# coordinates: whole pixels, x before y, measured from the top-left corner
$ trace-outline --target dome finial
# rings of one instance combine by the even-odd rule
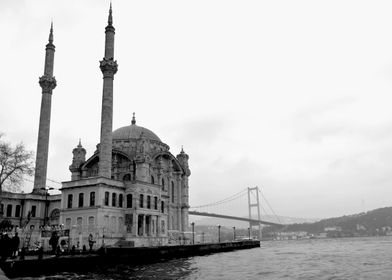
[[[183,148],[183,144],[181,147],[181,154],[184,154],[185,153]]]
[[[81,142],[81,138],[79,138],[79,142],[78,146],[79,148],[82,147]]]
[[[131,120],[132,125],[135,125],[136,124],[135,113],[134,111],[133,113],[132,122]]]

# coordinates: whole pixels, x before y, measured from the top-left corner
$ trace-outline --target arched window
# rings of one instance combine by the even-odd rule
[[[162,180],[162,188],[165,189],[165,182],[163,177]]]
[[[119,194],[119,201],[118,205],[121,209],[123,206],[123,194]]]
[[[151,175],[151,184],[154,184],[154,177],[155,176]]]
[[[132,202],[133,198],[132,194],[127,194],[127,208],[132,208]]]
[[[83,218],[82,217],[78,217],[77,220],[77,228],[80,233],[82,230]]]
[[[129,174],[127,174],[123,176],[123,181],[131,181],[131,175]]]
[[[150,209],[151,207],[151,197],[149,194],[147,197],[147,208]]]
[[[66,229],[69,229],[71,226],[71,218],[66,218],[65,225]]]
[[[95,192],[90,192],[90,206],[95,206]]]
[[[176,202],[175,201],[175,188],[173,180],[171,183],[172,187],[171,185],[172,190],[172,194],[171,199],[172,197],[172,203]]]
[[[144,207],[144,195],[142,194],[140,194],[139,203],[139,207],[142,208]]]
[[[164,201],[161,201],[161,212],[164,213]]]
[[[156,197],[154,197],[154,209],[157,210],[158,210],[158,198]]]
[[[117,194],[116,193],[112,193],[112,206],[115,207],[116,207]]]
[[[105,206],[109,206],[109,192],[105,192],[104,203]]]
[[[78,207],[83,207],[84,203],[84,194],[83,193],[79,193],[79,196]]]
[[[68,195],[67,208],[72,208],[73,200],[73,195],[71,194]]]

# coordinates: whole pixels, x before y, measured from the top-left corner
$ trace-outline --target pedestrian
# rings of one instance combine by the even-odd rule
[[[57,245],[58,247],[59,236],[58,238],[57,233],[58,232],[54,231],[53,230],[52,235],[49,241],[49,245],[51,245],[52,249],[52,254],[55,254],[56,253]]]
[[[93,239],[93,235],[90,233],[88,238],[89,248],[90,246],[89,252],[92,252],[92,249],[95,242]]]
[[[16,232],[13,238],[12,239],[12,243],[11,241],[12,247],[12,257],[14,258],[18,255],[18,251],[20,242],[20,239],[17,232]]]

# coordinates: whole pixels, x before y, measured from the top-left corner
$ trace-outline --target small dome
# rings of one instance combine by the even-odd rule
[[[150,130],[132,123],[131,125],[122,127],[115,130],[112,134],[112,140],[116,140],[140,139],[142,133],[145,138],[156,141],[162,142],[158,136]]]

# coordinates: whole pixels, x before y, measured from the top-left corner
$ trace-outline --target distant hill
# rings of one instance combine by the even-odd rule
[[[212,226],[220,224],[222,226],[228,227],[245,228],[249,227],[249,223],[240,221],[216,218],[210,217],[212,218],[194,216],[190,216],[190,220],[195,222],[195,224],[199,225]],[[261,218],[262,220],[277,223],[287,224],[302,223],[310,223],[315,222],[321,219],[301,218],[278,216],[278,220],[274,215],[262,215]]]
[[[271,227],[264,229],[267,231],[283,231],[288,232],[301,231],[305,231],[309,233],[317,234],[325,231],[325,228],[332,227],[340,227],[342,232],[357,233],[372,235],[378,235],[392,230],[392,207],[385,207],[362,213],[334,218],[330,218],[311,223],[296,223],[288,225],[283,228]]]

